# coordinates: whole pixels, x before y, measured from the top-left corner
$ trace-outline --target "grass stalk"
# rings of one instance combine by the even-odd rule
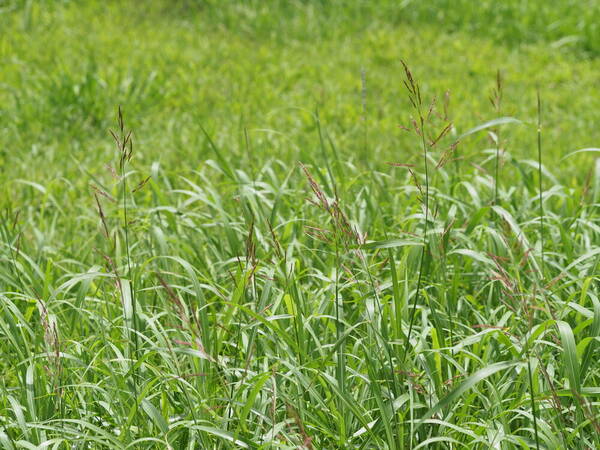
[[[538,180],[539,207],[540,223],[541,268],[542,280],[545,274],[545,246],[544,238],[545,234],[544,219],[542,172],[542,107],[539,87],[536,92],[537,104],[537,132]]]
[[[429,174],[426,135],[426,122],[423,111],[423,105],[419,87],[408,67],[404,62],[402,62],[404,69],[406,78],[405,85],[408,91],[409,99],[418,117],[418,127],[415,132],[421,136],[421,148],[424,166],[425,182],[425,189],[423,203],[425,214],[423,225],[423,230],[422,241],[423,245],[420,257],[418,277],[414,300],[411,310],[403,357],[403,362],[407,355],[415,319],[417,306],[420,299],[423,280],[424,265],[427,249],[427,245],[428,239],[427,235],[429,218]]]
[[[501,156],[500,128],[496,128],[494,131],[495,136],[494,139],[496,146],[494,177],[494,190],[493,205],[498,205],[498,197],[499,175]],[[502,100],[503,94],[503,88],[501,72],[498,69],[496,77],[496,85],[491,95],[490,100],[499,118],[501,111]]]

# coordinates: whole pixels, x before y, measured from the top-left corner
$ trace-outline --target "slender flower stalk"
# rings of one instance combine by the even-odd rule
[[[501,152],[500,129],[496,128],[494,131],[494,139],[496,146],[495,164],[494,173],[494,193],[493,204],[496,205],[498,204],[499,171],[501,163]],[[491,94],[490,100],[499,118],[501,111],[502,100],[503,94],[503,88],[501,72],[498,69],[496,77],[496,85]]]
[[[413,126],[416,132],[421,138],[421,148],[424,162],[425,180],[425,188],[423,202],[425,216],[424,221],[423,238],[422,236],[423,244],[420,258],[419,271],[416,291],[410,315],[409,327],[406,339],[403,359],[406,358],[413,328],[417,305],[421,294],[424,266],[424,262],[427,249],[427,232],[429,217],[429,176],[427,156],[427,146],[425,138],[426,134],[426,122],[423,111],[423,103],[419,87],[406,63],[402,60],[406,78],[404,84],[408,92],[408,97],[417,115],[418,125],[413,121]]]
[[[409,347],[416,314],[416,310],[419,300],[422,295],[423,280],[425,267],[425,260],[428,249],[428,229],[430,218],[430,184],[429,155],[428,151],[436,146],[452,129],[452,123],[447,123],[440,132],[429,137],[430,120],[435,110],[435,97],[428,108],[424,105],[419,86],[405,62],[402,61],[406,78],[404,84],[408,92],[408,97],[418,118],[412,120],[413,130],[420,138],[420,144],[422,153],[424,172],[424,189],[418,186],[422,196],[421,200],[424,212],[422,247],[416,291],[410,314],[409,327],[406,337],[404,355],[405,359]],[[457,141],[444,151],[436,167],[438,169],[444,166],[456,149]]]
[[[537,138],[538,160],[538,178],[539,200],[540,228],[541,256],[541,264],[542,278],[544,277],[545,265],[544,242],[544,211],[543,202],[542,179],[542,123],[541,100],[539,89],[537,91]]]

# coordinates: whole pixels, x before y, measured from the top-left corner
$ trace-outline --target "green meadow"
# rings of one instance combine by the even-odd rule
[[[594,0],[543,0],[312,1],[152,0],[144,1],[0,0],[0,449],[421,449],[600,449],[600,141],[600,3]]]

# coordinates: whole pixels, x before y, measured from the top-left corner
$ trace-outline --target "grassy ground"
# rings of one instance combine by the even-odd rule
[[[596,2],[504,2],[502,9],[481,1],[479,16],[470,12],[470,2],[335,3],[134,2],[8,2],[0,3],[0,356],[0,441],[2,448],[461,448],[597,448],[600,444],[598,341],[600,334],[599,270],[600,258],[600,170],[597,149],[570,155],[571,151],[599,146]]]

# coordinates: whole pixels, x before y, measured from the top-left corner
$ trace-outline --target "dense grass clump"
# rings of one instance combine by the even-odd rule
[[[591,83],[596,60],[571,59],[542,43],[518,53],[484,40],[470,85],[458,50],[472,41],[468,34],[441,35],[439,47],[428,40],[445,28],[398,28],[393,16],[377,15],[378,31],[365,25],[362,37],[378,49],[338,48],[343,26],[321,27],[331,12],[323,2],[299,2],[277,23],[258,5],[153,2],[143,14],[128,5],[13,2],[1,20],[10,29],[55,36],[46,45],[65,62],[55,66],[48,55],[14,52],[43,46],[19,33],[0,37],[0,53],[10,68],[3,73],[0,177],[0,448],[316,448],[542,448],[583,449],[600,447],[598,340],[600,336],[600,168],[590,110],[572,111],[566,107],[597,103],[565,80],[570,70],[581,69],[581,84]],[[558,62],[535,82],[515,70],[526,60],[539,67],[554,56]],[[346,9],[353,33],[367,4],[356,2]],[[427,50],[404,64],[396,53],[409,48]],[[127,39],[162,53],[132,52]],[[405,2],[413,27],[422,10]],[[76,11],[91,18],[85,37]],[[411,47],[394,40],[399,34],[415,39]],[[268,30],[291,29],[271,42]],[[298,63],[301,53],[321,64]],[[206,32],[205,40],[197,40],[194,25]],[[130,14],[107,18],[121,7]],[[312,35],[320,48],[305,48]],[[121,36],[101,31],[121,29]]]

